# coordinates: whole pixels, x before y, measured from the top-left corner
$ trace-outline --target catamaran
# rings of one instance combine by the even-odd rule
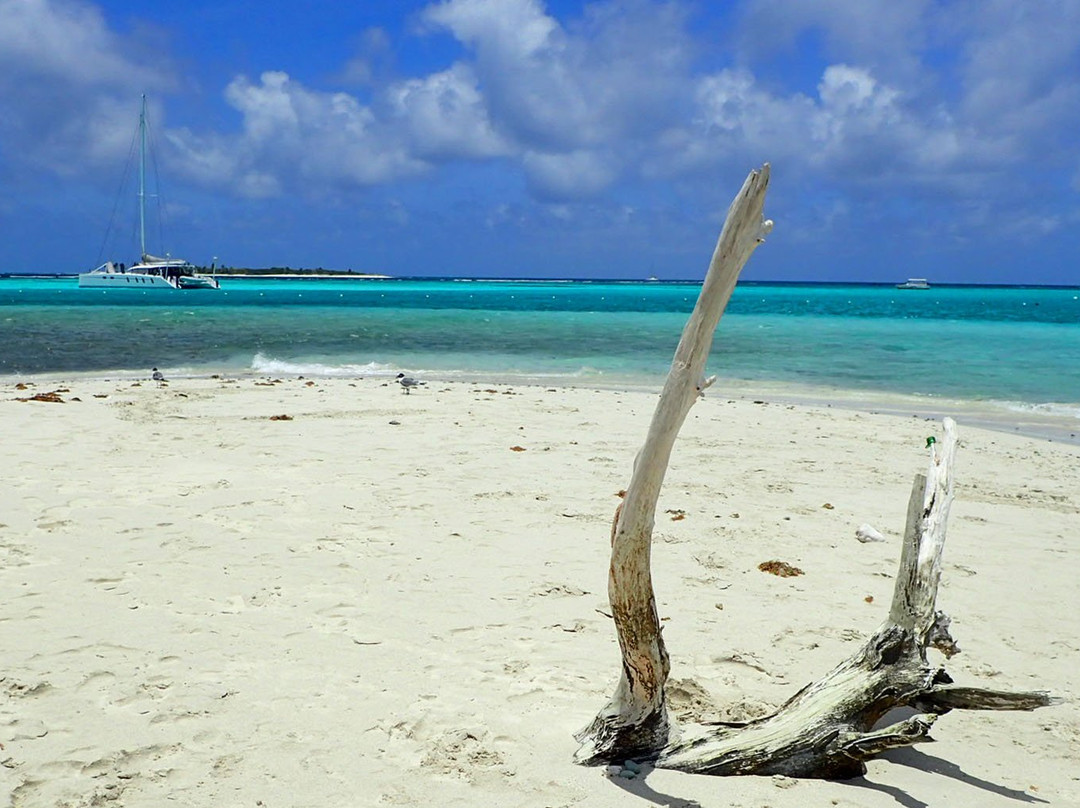
[[[186,260],[169,257],[159,257],[149,254],[146,249],[145,222],[145,199],[146,149],[147,135],[146,96],[143,94],[138,127],[139,145],[139,177],[138,200],[140,261],[129,267],[109,261],[94,269],[78,276],[79,288],[115,288],[142,289],[149,288],[172,289],[216,289],[220,286],[214,277],[197,273],[196,267]]]

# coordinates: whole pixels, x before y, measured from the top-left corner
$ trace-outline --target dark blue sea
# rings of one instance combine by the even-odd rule
[[[391,375],[399,370],[443,377],[611,386],[660,384],[700,286],[692,282],[488,281],[452,279],[222,279],[221,291],[79,290],[75,278],[12,277],[0,278],[0,375],[142,372],[155,365],[174,376],[220,373],[318,376]],[[1005,405],[1080,418],[1080,288],[936,286],[928,290],[903,290],[881,285],[741,283],[736,289],[718,332],[708,371],[735,382],[997,402]]]

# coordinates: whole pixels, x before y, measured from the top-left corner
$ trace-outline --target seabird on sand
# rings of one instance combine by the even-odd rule
[[[162,372],[155,367],[152,370],[152,379],[160,384],[165,382],[165,378]]]
[[[406,395],[410,393],[411,388],[412,388],[425,383],[414,378],[406,376],[404,373],[399,373],[396,378]]]

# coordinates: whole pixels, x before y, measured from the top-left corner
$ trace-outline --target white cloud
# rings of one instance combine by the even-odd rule
[[[818,89],[822,104],[840,114],[854,113],[867,116],[876,123],[888,123],[890,119],[895,119],[895,106],[899,93],[892,88],[881,86],[866,70],[841,64],[827,66]]]
[[[910,134],[917,126],[937,134],[930,146],[939,164],[943,153],[952,150],[947,140],[964,153],[953,154],[959,167],[1017,164],[1067,150],[1071,132],[1080,126],[1080,5],[1073,0],[1043,0],[1033,3],[1018,3],[1013,0],[959,0],[947,3],[925,0],[897,3],[886,0],[747,0],[742,18],[743,58],[747,64],[766,64],[775,54],[796,55],[810,42],[818,46],[824,59],[833,65],[845,64],[873,76],[880,86],[898,90],[904,125]]]
[[[927,61],[940,35],[930,25],[940,20],[941,8],[925,0],[899,6],[876,0],[825,0],[819,4],[763,0],[748,3],[742,33],[766,22],[779,23],[779,39],[796,43],[801,31],[822,30],[829,50],[850,58],[821,66],[816,88],[761,80],[747,67],[728,67],[707,74],[695,73],[691,61],[696,45],[680,5],[621,0],[590,5],[581,19],[560,23],[539,0],[447,0],[427,7],[420,16],[427,32],[447,31],[465,47],[465,54],[447,68],[384,85],[369,106],[350,95],[309,90],[280,71],[267,72],[257,84],[240,76],[227,87],[227,99],[243,116],[243,137],[231,146],[236,177],[256,172],[277,181],[254,183],[265,192],[302,183],[373,185],[418,175],[447,162],[500,159],[519,166],[533,195],[544,200],[578,200],[602,195],[623,177],[652,181],[772,160],[791,173],[819,177],[836,186],[865,183],[938,184],[954,193],[983,184],[999,165],[1021,153],[1010,127],[981,125],[978,93],[993,94],[991,80],[1014,80],[988,57],[994,36],[1010,37],[999,24],[968,45],[971,95],[961,104],[928,90],[952,80]],[[1026,106],[1027,113],[1061,114],[1052,101],[1069,102],[1068,80]],[[1073,52],[1059,36],[1057,65]],[[1042,68],[1029,67],[1023,76],[1039,76]],[[380,31],[378,51],[386,51],[385,34]],[[937,78],[911,78],[929,72]]]
[[[694,120],[665,134],[660,151],[645,164],[648,176],[692,175],[741,160],[745,166],[769,159],[791,174],[814,176],[831,185],[891,182],[905,185],[948,182],[948,172],[958,170],[970,181],[969,171],[988,170],[1000,156],[1001,144],[960,123],[945,108],[920,106],[898,88],[878,80],[868,69],[837,63],[826,67],[816,87],[816,95],[774,93],[747,70],[724,70],[697,80]]]
[[[538,0],[448,0],[425,10],[424,19],[430,24],[444,27],[475,53],[476,67],[493,117],[514,139],[552,148],[573,147],[595,136],[581,74],[573,69],[574,56],[570,41],[559,24],[545,12]]]
[[[754,152],[778,158],[792,156],[803,150],[812,136],[811,130],[816,112],[813,102],[799,93],[785,98],[775,96],[759,85],[751,73],[744,70],[726,70],[703,78],[698,82],[695,95],[696,108],[691,127],[699,134],[685,146],[692,150],[707,150],[713,153],[713,161],[729,152],[742,156]]]
[[[958,111],[981,128],[1015,140],[1017,159],[1045,158],[1049,147],[1074,143],[1073,133],[1080,124],[1080,5],[1072,0],[1047,0],[1043,2],[1019,4],[997,0],[975,3],[968,1],[957,4],[955,24],[962,27],[959,66],[963,94]]]
[[[1067,184],[1078,168],[1073,132],[1080,129],[1080,5],[1073,0],[977,0],[893,2],[889,0],[745,0],[726,18],[711,4],[641,0],[596,0],[575,16],[557,14],[540,0],[442,0],[419,14],[425,36],[453,37],[458,46],[448,61],[402,77],[391,68],[396,44],[382,28],[355,32],[354,55],[324,82],[298,79],[286,52],[277,67],[255,78],[233,75],[217,86],[240,122],[236,129],[158,129],[173,170],[195,183],[251,198],[296,193],[318,197],[435,175],[445,166],[484,161],[494,173],[514,172],[509,194],[523,184],[536,201],[570,203],[601,198],[638,183],[699,201],[701,189],[764,160],[774,161],[778,177],[797,177],[848,203],[869,185],[879,194],[951,195],[989,212],[1031,183],[1016,167],[1034,164],[1060,166]],[[78,0],[0,0],[0,87],[6,114],[0,117],[0,150],[20,157],[17,170],[47,170],[75,176],[94,166],[115,165],[130,143],[138,92],[180,86],[165,50],[153,61],[137,57],[139,43],[112,30],[98,7]]]
[[[448,0],[425,10],[424,19],[429,25],[449,30],[475,57],[475,72],[495,130],[527,151],[572,152],[602,144],[609,148],[655,128],[685,98],[684,81],[690,55],[683,14],[676,4],[661,5],[632,1],[590,5],[584,20],[569,29],[559,24],[537,0]]]
[[[226,99],[242,116],[243,135],[233,139],[182,137],[191,176],[209,176],[209,167],[230,169],[237,178],[257,164],[283,188],[314,180],[328,185],[385,183],[422,173],[450,161],[503,159],[518,164],[534,194],[545,199],[578,199],[600,194],[620,177],[621,172],[677,105],[689,109],[682,17],[676,8],[632,0],[597,6],[574,30],[566,30],[535,0],[449,0],[427,8],[421,17],[429,30],[447,30],[467,48],[467,55],[446,69],[389,83],[366,106],[349,94],[320,92],[301,85],[282,71],[268,71],[256,82],[238,76],[226,89]]]
[[[3,99],[3,113],[0,117],[0,145],[6,144],[20,155],[19,167],[50,170],[63,175],[84,172],[87,166],[111,165],[127,151],[134,125],[139,92],[171,86],[171,77],[160,61],[152,68],[133,57],[134,45],[110,30],[97,7],[72,0],[0,0],[0,95]]]
[[[527,152],[522,159],[529,185],[537,196],[545,200],[571,200],[591,197],[607,188],[618,175],[617,166],[606,156],[598,152],[580,150],[572,152],[551,154]]]
[[[267,174],[278,177],[283,186],[293,186],[302,191],[308,182],[323,185],[371,185],[387,182],[422,172],[427,167],[422,161],[408,154],[392,133],[379,123],[370,109],[348,94],[316,92],[308,89],[279,70],[262,74],[258,85],[241,76],[231,82],[225,92],[226,100],[243,115],[243,136],[232,145],[237,155],[244,155],[240,163],[261,165]]]
[[[373,83],[386,62],[390,59],[392,48],[389,36],[383,28],[371,27],[362,32],[357,42],[357,53],[347,61],[339,74],[340,79],[344,84],[365,85]]]
[[[101,13],[95,6],[69,0],[3,0],[0,4],[0,77],[0,82],[8,83],[18,76],[48,77],[79,86],[108,85],[120,87],[129,87],[155,78],[156,72],[139,67],[124,56],[126,43],[109,30]]]
[[[749,65],[770,58],[778,53],[794,51],[806,45],[805,38],[816,39],[822,52],[819,57],[828,62],[851,62],[910,85],[923,81],[926,73],[924,55],[935,47],[941,9],[931,0],[813,0],[747,0],[742,11],[740,53],[743,62]]]
[[[459,63],[445,71],[431,74],[421,79],[410,79],[391,86],[386,93],[389,106],[417,153],[427,158],[445,159],[460,158],[482,158],[509,155],[513,148],[491,127],[484,99],[471,68]]]
[[[255,161],[244,160],[245,149],[241,140],[214,135],[199,135],[185,128],[168,131],[165,136],[171,153],[170,170],[201,186],[227,189],[239,196],[251,199],[276,197],[284,191],[281,181],[277,176],[258,167]]]
[[[547,50],[561,38],[560,28],[556,21],[545,12],[543,3],[538,0],[447,0],[427,7],[422,14],[427,23],[451,29],[457,38],[468,45],[493,50],[495,57],[510,60],[532,56]]]
[[[339,189],[384,184],[422,173],[431,168],[420,156],[410,153],[399,131],[377,118],[371,109],[346,92],[320,92],[307,88],[282,71],[267,71],[255,82],[244,76],[234,78],[225,89],[225,100],[241,114],[242,132],[234,135],[201,135],[184,128],[169,133],[176,169],[197,182],[228,189],[243,196],[259,198],[290,192],[309,197],[325,195]]]
[[[830,65],[825,70],[818,87],[819,103],[813,113],[811,127],[815,147],[813,159],[842,165],[856,156],[869,151],[876,154],[879,165],[885,167],[912,151],[920,152],[923,138],[930,136],[924,127],[907,115],[900,105],[900,94],[896,89],[880,84],[865,70],[844,65]],[[886,153],[880,147],[887,142],[893,146],[892,154]]]

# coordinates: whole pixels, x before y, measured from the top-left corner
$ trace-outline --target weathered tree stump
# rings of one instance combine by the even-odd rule
[[[583,764],[603,764],[631,759],[651,761],[658,767],[712,775],[779,774],[796,777],[845,778],[865,773],[864,761],[888,749],[926,741],[936,717],[953,709],[1029,710],[1059,701],[1045,692],[1009,693],[954,686],[945,669],[928,663],[926,649],[935,647],[947,657],[959,651],[948,630],[949,618],[935,609],[947,520],[952,498],[952,466],[957,444],[955,423],[946,417],[942,440],[931,443],[928,473],[916,476],[909,504],[900,567],[888,619],[855,655],[800,691],[773,714],[747,723],[707,725],[676,731],[667,712],[664,688],[670,668],[655,605],[651,576],[651,539],[657,501],[677,433],[694,402],[713,381],[703,376],[714,333],[743,266],[773,226],[761,216],[770,173],[767,164],[749,175],[731,206],[695,308],[685,328],[625,497],[613,521],[609,595],[622,656],[621,678],[610,701],[577,737],[581,745],[574,759]],[[903,706],[917,713],[888,727],[875,727],[888,712]]]

